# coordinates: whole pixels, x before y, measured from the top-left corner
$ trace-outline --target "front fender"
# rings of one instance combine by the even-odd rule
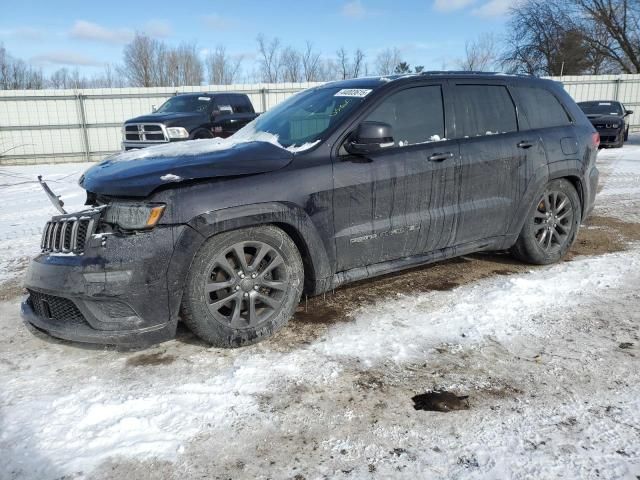
[[[327,252],[319,234],[309,217],[302,209],[289,203],[269,202],[210,211],[196,216],[187,223],[188,227],[177,240],[169,268],[169,283],[172,294],[171,307],[177,313],[184,286],[184,282],[195,254],[206,240],[216,234],[236,229],[267,224],[274,224],[284,229],[292,238],[300,250],[305,264],[305,292],[313,296],[328,290],[333,272]]]

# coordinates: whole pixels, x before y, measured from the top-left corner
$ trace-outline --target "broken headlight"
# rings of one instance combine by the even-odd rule
[[[109,224],[117,226],[124,230],[142,230],[154,228],[164,212],[166,205],[162,204],[138,203],[140,204],[122,204],[116,203],[108,206],[101,221]]]

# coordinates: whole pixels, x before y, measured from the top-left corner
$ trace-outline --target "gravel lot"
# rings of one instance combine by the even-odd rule
[[[545,268],[519,264],[504,254],[474,255],[346,287],[302,304],[290,326],[271,340],[238,351],[209,348],[182,328],[177,339],[146,350],[125,352],[58,341],[27,328],[19,318],[19,282],[28,257],[37,250],[40,229],[51,210],[31,178],[43,171],[70,206],[81,203],[82,196],[74,181],[86,165],[0,168],[3,203],[0,212],[0,358],[0,478],[182,479],[187,478],[546,478],[640,478],[640,134],[621,150],[603,150],[599,156],[602,184],[594,214],[582,228],[575,247],[565,262]],[[467,398],[458,410],[445,413],[414,409],[413,396],[441,388]]]

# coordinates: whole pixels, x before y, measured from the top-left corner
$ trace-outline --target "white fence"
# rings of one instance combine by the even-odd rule
[[[159,105],[175,93],[210,91],[229,91],[247,93],[257,111],[263,112],[296,92],[320,84],[316,83],[283,83],[167,88],[133,88],[72,90],[0,91],[0,165],[88,161],[100,160],[106,155],[120,149],[122,123],[127,119],[151,112],[153,105]],[[601,76],[575,76],[555,77],[577,101],[603,99],[620,100],[630,109],[635,111],[631,120],[632,130],[640,130],[640,75],[605,75]]]
[[[196,87],[158,88],[129,88],[107,89],[0,91],[0,165],[90,161],[101,160],[105,155],[120,150],[122,138],[121,129],[124,120],[151,112],[153,105],[159,105],[176,93],[215,91],[230,91],[248,94],[257,112],[263,112],[295,93],[320,83],[282,83],[278,84],[252,84]]]

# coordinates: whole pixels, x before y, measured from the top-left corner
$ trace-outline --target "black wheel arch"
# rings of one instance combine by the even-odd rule
[[[581,179],[584,175],[584,167],[582,163],[576,160],[555,162],[541,166],[535,173],[524,194],[508,228],[504,248],[508,248],[514,243],[522,228],[526,218],[526,214],[530,207],[536,196],[540,194],[548,183],[554,180],[563,178],[570,182],[576,190],[581,202],[581,218],[584,218],[586,206],[584,184]]]
[[[234,207],[206,212],[191,219],[180,236],[175,242],[174,250],[167,273],[170,297],[170,310],[177,315],[179,309],[186,276],[197,251],[208,238],[223,232],[259,225],[273,225],[279,227],[289,235],[298,249],[303,260],[304,268],[304,294],[315,295],[329,290],[333,272],[331,259],[333,255],[326,247],[308,215],[298,206],[276,202]]]
[[[205,138],[214,138],[213,134],[210,130],[203,126],[197,128],[190,132],[189,140],[190,139],[195,139],[200,134],[204,134],[208,136]]]

